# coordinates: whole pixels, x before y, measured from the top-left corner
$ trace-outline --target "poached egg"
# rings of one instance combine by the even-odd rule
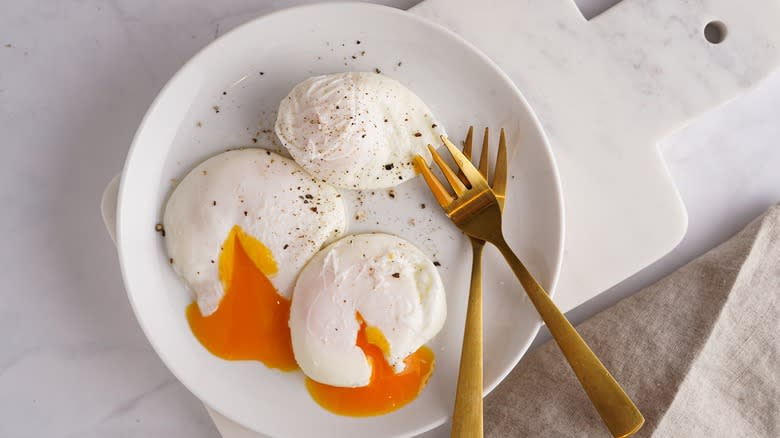
[[[381,356],[373,359],[385,362],[396,375],[407,369],[406,359],[437,334],[442,327],[446,317],[445,291],[440,277],[431,260],[410,243],[396,236],[376,233],[346,236],[317,253],[300,274],[294,291],[290,315],[290,325],[294,354],[299,365],[305,374],[316,382],[337,387],[364,387],[372,383],[372,370],[376,368],[358,341],[362,335],[364,344],[371,344],[381,350]]]
[[[413,157],[420,153],[430,163],[431,157],[426,148],[426,144],[440,145],[439,136],[445,132],[424,102],[410,90],[397,81],[381,74],[361,72],[349,72],[312,77],[298,84],[280,103],[275,128],[276,134],[295,160],[313,175],[335,186],[350,189],[375,189],[395,186],[414,177]]]
[[[225,152],[208,159],[193,169],[178,185],[168,200],[164,215],[165,240],[170,263],[195,295],[195,301],[187,308],[187,317],[194,334],[206,348],[217,356],[228,359],[257,359],[274,368],[295,369],[288,324],[290,299],[296,277],[301,269],[325,242],[344,233],[346,226],[344,205],[337,190],[311,177],[292,160],[262,149],[244,149]]]

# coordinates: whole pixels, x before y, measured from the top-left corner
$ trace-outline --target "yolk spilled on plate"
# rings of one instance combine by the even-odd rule
[[[354,388],[338,387],[322,384],[307,377],[306,386],[313,399],[324,408],[336,414],[357,417],[381,415],[398,409],[415,399],[423,389],[432,373],[434,366],[434,355],[430,349],[423,346],[404,360],[405,366],[404,370],[397,374],[392,366],[388,364],[384,356],[383,348],[387,349],[387,342],[378,329],[366,325],[358,314],[360,325],[356,345],[363,350],[372,368],[372,375],[367,386]]]
[[[287,371],[298,369],[293,353],[289,325],[290,301],[279,294],[268,278],[278,270],[271,251],[260,242],[244,232],[238,226],[234,226],[223,245],[223,249],[219,261],[219,272],[225,293],[216,311],[208,316],[202,316],[196,302],[191,303],[187,308],[186,315],[193,333],[205,348],[218,357],[230,360],[259,360],[269,367]]]

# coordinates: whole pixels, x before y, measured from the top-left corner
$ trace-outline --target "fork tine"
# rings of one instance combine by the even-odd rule
[[[438,203],[445,209],[454,199],[434,174],[432,173],[424,159],[419,154],[413,158],[414,165],[417,171],[422,174],[427,184],[431,190]]]
[[[457,165],[464,174],[472,187],[477,183],[485,180],[474,165],[457,149],[445,135],[441,135],[440,137],[444,143]]]
[[[502,128],[500,132],[500,137],[494,173],[492,188],[502,206],[506,192],[507,178],[508,173],[507,170],[508,163],[507,154],[506,138],[504,129]]]
[[[436,163],[455,192],[456,196],[462,195],[467,189],[465,185],[461,181],[456,174],[444,161],[432,145],[428,144],[428,148],[432,156],[435,163]]]
[[[489,172],[488,168],[489,166],[488,162],[489,142],[489,128],[485,127],[484,134],[480,159],[479,164],[479,170],[482,175],[486,181],[489,181]]]
[[[473,139],[473,130],[474,130],[473,126],[470,126],[467,133],[463,148],[463,153],[467,158],[467,159],[471,160]],[[465,185],[469,185],[468,181],[462,171],[459,170],[457,174],[460,179]]]
[[[463,154],[471,161],[472,153],[473,135],[474,127],[470,126],[467,133],[463,148]]]

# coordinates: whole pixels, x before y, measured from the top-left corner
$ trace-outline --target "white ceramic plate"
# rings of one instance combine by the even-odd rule
[[[362,193],[346,192],[352,214],[364,216],[361,221],[352,220],[349,232],[384,231],[409,239],[440,264],[440,269],[448,294],[448,320],[443,330],[430,344],[436,355],[436,369],[424,392],[411,404],[388,415],[359,419],[333,415],[316,405],[305,390],[301,372],[279,373],[253,361],[227,362],[208,353],[192,335],[185,318],[185,307],[192,299],[170,267],[161,236],[153,230],[175,181],[203,159],[233,146],[276,147],[272,128],[278,103],[296,83],[312,75],[353,70],[380,71],[400,81],[422,97],[453,138],[462,138],[468,125],[506,127],[510,141],[511,172],[504,226],[509,242],[548,289],[552,289],[560,267],[563,234],[562,205],[559,182],[550,149],[535,116],[511,81],[487,58],[469,44],[443,28],[397,9],[363,4],[325,4],[285,10],[248,23],[216,40],[187,63],[162,90],[141,124],[128,155],[120,185],[117,212],[117,243],[125,284],[135,313],[148,339],[166,365],[196,396],[225,416],[253,430],[273,436],[298,437],[316,435],[322,437],[411,436],[446,422],[453,403],[470,267],[470,245],[440,210],[419,177],[396,188],[393,199],[385,189]],[[489,247],[485,259],[485,388],[489,392],[516,364],[541,326],[537,315],[497,252]]]

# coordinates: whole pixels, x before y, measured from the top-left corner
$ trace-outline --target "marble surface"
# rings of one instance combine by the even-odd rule
[[[246,0],[207,2],[120,0],[109,2],[85,1],[0,1],[0,133],[4,142],[0,194],[6,208],[0,222],[4,243],[0,252],[3,286],[0,290],[0,328],[7,337],[0,358],[0,436],[27,437],[167,437],[171,436],[218,437],[217,431],[203,407],[162,365],[138,328],[123,290],[113,246],[101,223],[98,205],[103,186],[119,171],[136,126],[156,93],[179,66],[217,35],[258,15],[303,2],[285,0],[259,3]],[[689,228],[681,244],[662,260],[569,313],[577,322],[666,274],[720,242],[780,198],[780,149],[775,145],[780,129],[775,117],[780,107],[780,74],[775,74],[753,91],[716,110],[662,141],[662,153],[688,212]],[[577,1],[587,16],[592,16],[612,1]],[[384,3],[407,9],[416,2],[398,0]],[[445,436],[442,429],[431,436]]]

